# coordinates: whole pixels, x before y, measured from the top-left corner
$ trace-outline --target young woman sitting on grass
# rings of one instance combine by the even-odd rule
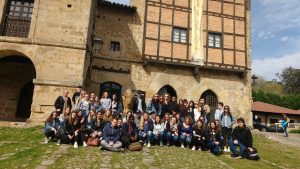
[[[155,118],[153,133],[154,137],[154,140],[159,143],[160,146],[163,146],[163,139],[164,133],[165,127],[164,129],[164,124],[165,123],[161,122],[160,116],[157,115]]]
[[[153,124],[153,120],[151,119],[150,118],[147,112],[144,112],[142,117],[140,121],[139,135],[139,139],[143,141],[144,145],[148,145],[149,148],[151,145],[151,143],[153,135],[153,130],[154,126]]]
[[[180,128],[180,136],[181,148],[185,148],[185,144],[186,144],[188,148],[191,144],[192,138],[193,129],[192,131],[192,126],[190,124],[190,120],[189,120],[190,118],[189,117],[185,117],[184,122],[183,122],[181,127]]]
[[[204,121],[198,120],[195,125],[193,131],[193,146],[192,150],[196,150],[197,149],[201,151],[201,150],[205,150],[206,149],[207,133],[205,123]]]
[[[220,147],[222,142],[221,137],[221,133],[217,126],[216,125],[215,121],[211,121],[209,124],[208,139],[208,144],[207,146],[211,153],[213,153],[215,155],[220,155],[221,151],[220,153]]]
[[[78,148],[78,144],[80,140],[80,133],[81,127],[82,127],[84,122],[84,118],[82,116],[81,111],[77,112],[77,114],[74,110],[71,114],[71,115],[68,120],[64,121],[66,122],[65,124],[66,130],[68,134],[69,142],[73,144],[74,142],[74,148]]]
[[[45,122],[44,133],[45,137],[46,135],[45,140],[46,145],[52,137],[53,140],[53,138],[57,138],[58,129],[60,124],[60,122],[57,116],[57,112],[55,110],[54,113],[53,111]]]
[[[96,117],[96,118],[93,123],[92,126],[93,129],[95,134],[96,134],[97,137],[101,138],[102,136],[103,130],[105,125],[105,121],[104,121],[102,112],[100,111],[98,111]]]

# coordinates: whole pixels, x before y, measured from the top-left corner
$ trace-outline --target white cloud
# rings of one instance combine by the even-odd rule
[[[294,40],[294,38],[292,37],[286,36],[282,36],[284,37],[281,37],[280,41],[285,42]]]
[[[291,66],[295,68],[300,68],[300,52],[297,53],[284,55],[284,56],[276,58],[266,57],[268,58],[258,59],[254,59],[252,63],[253,74],[259,75],[262,76],[268,80],[271,80],[276,78],[275,74],[277,73],[281,73],[284,68]]]
[[[265,39],[269,39],[274,37],[275,36],[272,32],[268,31],[268,32],[263,31],[259,31],[258,36],[258,38]]]

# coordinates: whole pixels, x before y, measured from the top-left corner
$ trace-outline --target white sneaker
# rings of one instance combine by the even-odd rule
[[[151,147],[151,144],[149,143],[148,142],[147,147]]]
[[[45,139],[44,143],[47,144],[48,144],[49,140],[46,136]]]
[[[194,145],[192,148],[193,151],[197,149],[196,148]]]
[[[183,143],[182,145],[181,143],[181,148],[185,148]]]
[[[224,150],[224,152],[230,152],[229,148],[225,147]]]
[[[83,145],[85,147],[87,147],[87,144],[84,140]]]
[[[57,145],[60,145],[60,139],[57,139]]]
[[[74,148],[78,148],[78,143],[76,141],[74,144]]]
[[[144,146],[147,146],[147,143],[145,141]]]

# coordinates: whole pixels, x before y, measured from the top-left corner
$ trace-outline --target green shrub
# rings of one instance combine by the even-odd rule
[[[300,130],[298,129],[293,129],[288,132],[290,133],[299,133],[300,135]]]

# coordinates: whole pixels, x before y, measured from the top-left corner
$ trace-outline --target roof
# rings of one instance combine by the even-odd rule
[[[252,111],[263,112],[269,113],[282,114],[291,114],[300,115],[300,110],[295,110],[279,106],[266,103],[258,101],[254,101],[256,102],[253,102],[252,107]]]
[[[135,12],[137,8],[134,6],[127,5],[119,3],[113,2],[106,0],[98,0],[98,4],[103,5],[101,6],[112,7],[114,8],[126,10],[134,13]]]

